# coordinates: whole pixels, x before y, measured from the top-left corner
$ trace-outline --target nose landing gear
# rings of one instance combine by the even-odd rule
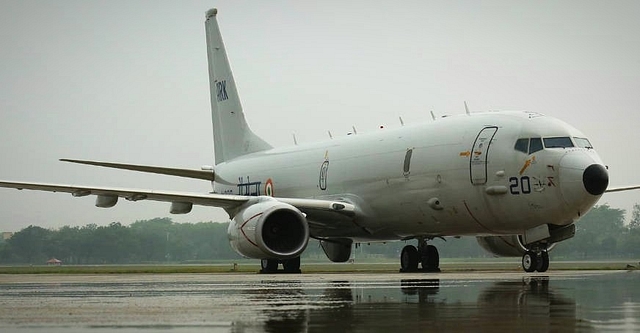
[[[546,272],[549,267],[549,257],[547,249],[539,251],[527,250],[522,258],[522,265],[523,269],[527,272]]]

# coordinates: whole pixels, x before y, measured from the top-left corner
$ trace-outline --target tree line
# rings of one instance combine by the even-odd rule
[[[57,229],[47,229],[31,225],[17,232],[8,240],[0,241],[0,264],[42,264],[54,257],[61,260],[66,264],[123,264],[146,263],[209,263],[218,260],[242,260],[231,248],[227,239],[227,223],[208,222],[190,223],[176,223],[168,218],[156,218],[149,220],[137,221],[127,226],[115,221],[105,226],[90,224],[80,227],[67,226]],[[596,206],[576,224],[576,237],[558,244],[552,253],[553,259],[593,259],[640,258],[640,205],[635,204],[629,224],[624,221],[625,211],[605,205]],[[442,258],[472,258],[493,256],[481,249],[473,237],[436,239],[431,242],[438,247]],[[357,244],[352,255],[355,259],[374,258],[397,258],[404,242]],[[311,240],[302,258],[307,259],[327,260],[317,241]]]
[[[90,224],[80,227],[65,226],[59,229],[46,229],[36,226],[30,226],[17,232],[0,246],[0,263],[17,263],[40,264],[53,257],[61,260],[66,264],[117,264],[200,261],[239,258],[228,244],[226,228],[228,224],[207,222],[176,224],[170,218],[158,218],[150,220],[137,221],[126,227],[117,221],[105,226]]]

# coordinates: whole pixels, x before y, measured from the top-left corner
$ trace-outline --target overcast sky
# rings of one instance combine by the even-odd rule
[[[205,192],[211,189],[207,182],[62,163],[58,158],[74,158],[193,168],[213,163],[213,154],[203,13],[215,5],[219,10],[218,18],[248,121],[253,130],[275,146],[290,145],[294,131],[299,143],[326,139],[328,130],[343,136],[354,124],[359,132],[373,131],[380,125],[397,127],[399,115],[408,123],[431,121],[429,110],[438,115],[463,113],[465,100],[472,111],[523,110],[539,112],[562,119],[586,133],[609,168],[611,185],[640,184],[640,156],[636,146],[640,139],[640,1],[403,1],[394,5],[387,1],[0,1],[0,179],[11,180]],[[125,225],[140,219],[168,216],[179,222],[224,221],[228,218],[221,209],[197,207],[188,216],[169,215],[169,204],[149,202],[130,203],[122,200],[114,209],[95,209],[94,197],[74,198],[67,194],[1,189],[0,194],[0,231],[16,231],[31,224],[47,227],[93,223],[104,225],[117,220]],[[628,210],[640,199],[640,191],[604,195],[600,202]]]

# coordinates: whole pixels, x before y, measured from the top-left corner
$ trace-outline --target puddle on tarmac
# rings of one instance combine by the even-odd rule
[[[383,332],[388,333],[400,329],[404,331],[493,332],[561,331],[565,332],[602,331],[640,331],[640,272],[601,273],[584,275],[578,272],[551,277],[519,275],[502,277],[499,273],[490,278],[441,278],[444,274],[424,275],[409,279],[396,275],[368,280],[361,275],[355,280],[346,275],[301,276],[298,281],[294,275],[284,278],[230,276],[211,280],[212,274],[186,278],[170,275],[137,281],[133,278],[110,280],[106,278],[101,282],[65,282],[39,281],[39,277],[29,276],[24,283],[4,283],[0,276],[0,330],[4,332],[18,331],[55,332],[111,331],[134,332],[159,330],[175,332]]]

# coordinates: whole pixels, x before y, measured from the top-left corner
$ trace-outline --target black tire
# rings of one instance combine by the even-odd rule
[[[522,260],[522,266],[525,272],[529,272],[530,273],[535,271],[538,267],[538,258],[537,254],[532,251],[528,251],[523,255]]]
[[[426,250],[426,256],[427,257],[423,258],[422,265],[423,268],[430,271],[439,269],[439,255],[438,251],[436,247],[432,245],[427,245]]]
[[[411,245],[407,245],[402,249],[401,256],[401,272],[413,272],[417,271],[418,267],[418,252],[416,247]]]
[[[283,262],[284,271],[288,273],[300,273],[300,268],[301,262],[300,257],[296,257],[296,258],[285,260]]]
[[[548,270],[550,261],[548,252],[546,251],[542,251],[544,252],[541,252],[537,259],[538,261],[536,270],[539,272],[545,272]]]
[[[262,259],[261,262],[261,273],[273,273],[277,272],[278,266],[278,260],[270,259]]]

